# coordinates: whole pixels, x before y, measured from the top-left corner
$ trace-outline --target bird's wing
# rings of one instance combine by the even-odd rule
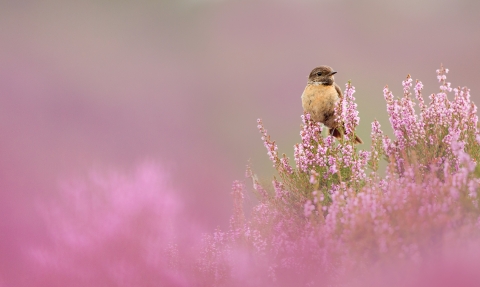
[[[335,83],[334,84],[335,88],[338,94],[339,98],[343,98],[343,94],[339,86]]]

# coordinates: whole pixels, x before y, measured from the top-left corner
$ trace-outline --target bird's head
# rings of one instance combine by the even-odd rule
[[[328,85],[332,85],[334,82],[334,77],[333,75],[337,73],[337,72],[332,69],[331,67],[327,66],[320,66],[315,68],[314,68],[310,74],[308,80],[309,83]]]

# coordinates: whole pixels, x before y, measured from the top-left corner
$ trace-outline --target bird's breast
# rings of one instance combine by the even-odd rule
[[[301,97],[303,106],[304,112],[309,113],[314,121],[321,122],[325,124],[330,127],[333,123],[335,103],[339,100],[338,92],[336,90],[334,85],[322,85],[308,84],[305,89]]]

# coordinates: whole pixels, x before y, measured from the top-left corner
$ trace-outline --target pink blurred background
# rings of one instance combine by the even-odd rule
[[[370,122],[377,117],[384,127],[388,126],[382,90],[387,83],[398,97],[401,93],[401,82],[408,73],[425,83],[425,94],[438,91],[435,71],[442,62],[450,71],[448,79],[454,86],[465,85],[471,88],[475,102],[479,100],[478,70],[480,45],[478,12],[480,5],[479,1],[306,1],[232,1],[182,0],[160,1],[34,1],[0,1],[0,285],[27,274],[22,250],[28,245],[49,243],[45,222],[39,215],[37,204],[58,197],[60,180],[86,174],[92,169],[113,169],[128,171],[145,161],[158,162],[170,175],[170,184],[185,203],[188,215],[207,230],[227,225],[231,210],[230,187],[233,180],[243,179],[245,166],[249,160],[260,177],[268,181],[274,173],[256,127],[256,118],[261,117],[269,132],[279,145],[280,152],[292,157],[294,144],[298,141],[301,110],[300,99],[308,74],[313,67],[326,63],[337,70],[336,80],[342,87],[346,81],[353,80],[361,119],[359,132],[362,139],[369,139]]]

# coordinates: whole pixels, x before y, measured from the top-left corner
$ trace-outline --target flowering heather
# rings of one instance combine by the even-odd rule
[[[402,83],[404,96],[396,99],[387,86],[383,92],[394,138],[387,137],[377,119],[371,125],[371,146],[369,150],[360,150],[355,143],[355,131],[360,122],[354,96],[355,88],[349,83],[335,110],[338,120],[344,127],[344,136],[338,140],[329,135],[324,136],[322,124],[313,122],[308,114],[301,115],[300,142],[294,146],[294,166],[285,155],[279,157],[277,145],[271,139],[260,119],[257,124],[269,157],[278,174],[270,187],[262,186],[249,166],[246,173],[259,197],[258,202],[247,215],[243,207],[247,185],[239,181],[233,182],[232,191],[234,206],[229,228],[199,235],[195,229],[195,224],[179,218],[181,206],[172,194],[150,168],[141,170],[132,180],[95,178],[90,190],[81,184],[67,187],[66,197],[75,199],[76,204],[63,203],[47,212],[53,235],[58,244],[54,250],[35,251],[35,256],[50,276],[60,276],[66,282],[75,282],[79,286],[371,286],[478,286],[480,257],[479,173],[477,166],[480,154],[477,108],[471,100],[469,88],[453,88],[446,80],[448,69],[441,67],[437,72],[440,88],[439,92],[430,95],[428,104],[422,96],[423,84],[409,75]],[[386,171],[379,172],[381,161],[387,162]],[[102,220],[87,224],[89,217]],[[108,205],[108,209],[98,209],[99,204]],[[93,190],[102,190],[100,198]]]
[[[330,136],[322,137],[322,131],[324,127],[321,123],[312,121],[309,114],[302,115],[302,128],[300,134],[302,141],[294,146],[294,154],[296,166],[296,170],[290,169],[286,172],[284,166],[290,166],[286,163],[279,166],[277,157],[272,159],[280,176],[291,190],[308,197],[313,190],[318,190],[318,196],[323,195],[323,201],[329,202],[330,198],[330,191],[343,183],[356,188],[361,188],[367,179],[365,171],[371,153],[367,151],[357,151],[354,132],[359,123],[359,119],[354,96],[355,89],[349,82],[346,86],[344,98],[339,102],[335,110],[339,122],[343,123],[344,129],[344,136],[338,144],[334,137]],[[258,126],[261,132],[266,130],[262,126]],[[287,161],[284,154],[281,163]],[[263,139],[267,137],[265,132]]]
[[[417,80],[414,87],[415,99],[411,92],[413,81],[409,74],[403,83],[403,97],[397,99],[386,86],[383,92],[394,136],[393,140],[384,134],[378,121],[373,121],[371,134],[372,144],[369,151],[358,150],[354,140],[354,132],[359,123],[354,96],[355,88],[349,83],[335,110],[339,121],[344,125],[344,137],[338,141],[328,135],[322,136],[323,125],[312,121],[309,114],[302,115],[301,142],[294,146],[295,167],[291,167],[287,158],[278,156],[278,148],[267,133],[260,119],[258,127],[280,180],[273,180],[274,193],[262,197],[261,203],[254,208],[250,221],[245,222],[243,244],[251,244],[257,254],[265,254],[262,260],[250,262],[255,270],[263,270],[271,282],[283,286],[296,284],[309,286],[345,284],[349,280],[369,285],[379,278],[361,279],[361,275],[384,266],[395,266],[413,276],[416,268],[431,261],[448,262],[447,253],[461,242],[478,241],[480,218],[478,207],[478,176],[475,165],[479,158],[479,147],[476,108],[466,87],[453,89],[446,79],[447,70],[442,66],[437,72],[441,91],[430,96],[428,105],[422,97],[423,84]],[[379,164],[383,159],[387,162],[387,170],[383,179],[379,172]],[[250,171],[255,190],[264,190]],[[232,241],[225,245],[234,246],[239,242]],[[448,94],[453,92],[453,100],[449,100]],[[440,263],[431,268],[440,268]]]
[[[430,95],[430,105],[425,105],[422,95],[423,84],[417,80],[414,90],[416,98],[419,104],[420,114],[416,114],[414,108],[415,104],[411,96],[412,79],[409,74],[406,80],[402,82],[404,94],[402,98],[394,100],[393,95],[386,85],[384,89],[384,96],[387,102],[387,108],[390,120],[396,139],[393,141],[385,137],[383,141],[383,152],[386,157],[395,162],[397,172],[402,173],[406,165],[414,163],[425,169],[434,162],[457,165],[457,159],[452,150],[452,138],[458,137],[457,141],[465,146],[465,150],[476,160],[479,152],[477,138],[479,134],[477,128],[478,118],[476,114],[477,108],[470,98],[470,90],[465,87],[452,89],[450,83],[445,81],[448,70],[442,67],[437,72],[437,78],[440,83],[440,92]],[[451,102],[446,95],[454,90],[454,98]]]

